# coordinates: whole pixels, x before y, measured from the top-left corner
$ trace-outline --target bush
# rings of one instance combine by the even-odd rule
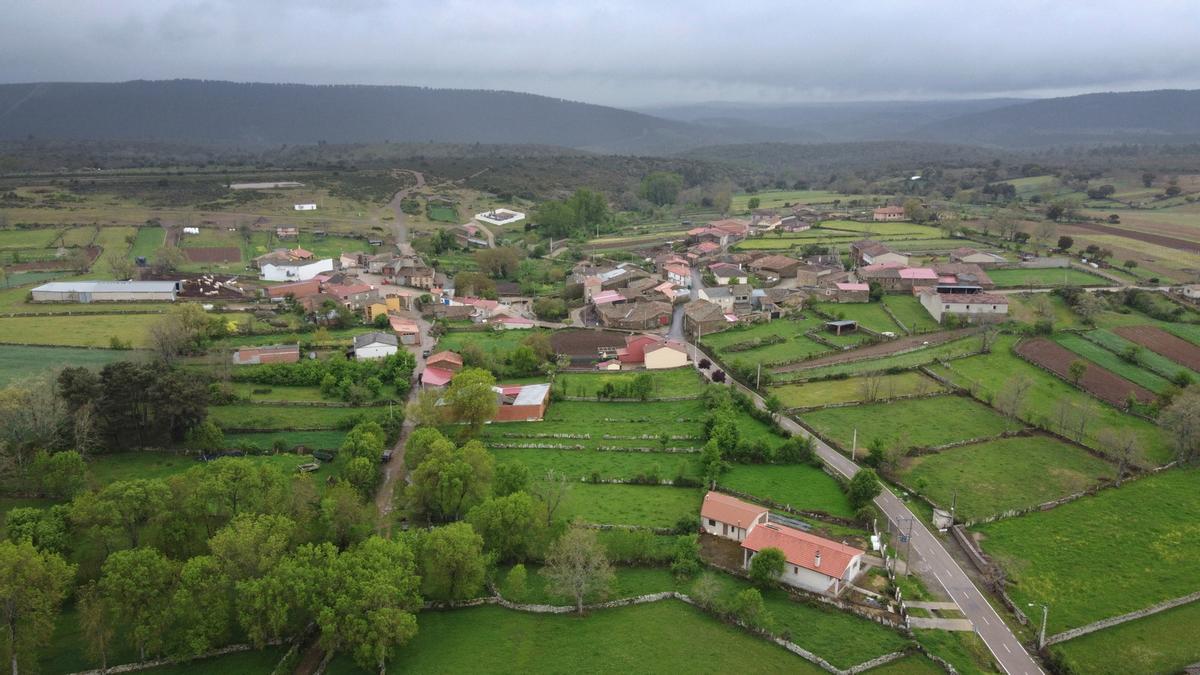
[[[750,579],[755,585],[766,588],[775,584],[784,571],[786,563],[785,553],[777,548],[769,547],[761,550],[751,559],[749,574]]]
[[[520,601],[525,597],[527,586],[527,572],[524,564],[518,563],[509,572],[506,577],[505,588],[509,596],[508,600]]]

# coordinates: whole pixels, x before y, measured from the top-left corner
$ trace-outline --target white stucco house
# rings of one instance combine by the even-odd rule
[[[767,522],[753,527],[742,543],[744,569],[749,569],[753,557],[764,549],[775,548],[783,551],[786,561],[784,571],[780,578],[780,582],[809,591],[836,596],[866,569],[864,562],[865,551],[786,526]]]
[[[935,320],[941,323],[948,314],[958,316],[973,322],[991,322],[1004,320],[1008,313],[1009,307],[1008,298],[1004,295],[988,293],[941,293],[933,289],[922,289],[919,294],[920,302]]]
[[[752,528],[758,525],[767,523],[769,513],[766,508],[747,503],[736,498],[709,490],[705,496],[701,511],[701,528],[708,534],[740,542],[744,540]]]
[[[379,332],[371,332],[362,335],[356,336],[354,340],[354,358],[359,360],[383,358],[397,353],[399,346],[399,339],[395,334]]]
[[[314,260],[309,253],[307,258],[300,255],[294,255],[293,251],[308,253],[299,249],[288,250],[280,249],[254,259],[260,273],[260,279],[268,281],[303,281],[311,279],[322,273],[332,272],[335,268],[334,260],[330,258]]]

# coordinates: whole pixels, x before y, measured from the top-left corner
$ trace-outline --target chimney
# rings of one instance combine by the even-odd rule
[[[819,568],[821,563],[821,556],[820,551],[816,551],[814,559],[814,566]]]

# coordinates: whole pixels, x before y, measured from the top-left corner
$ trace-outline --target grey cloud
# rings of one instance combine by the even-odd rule
[[[1096,0],[1088,3],[1017,0],[1001,3],[932,1],[842,0],[837,3],[697,0],[558,2],[546,0],[410,0],[119,0],[113,1],[19,0],[8,3],[0,30],[0,77],[8,81],[149,79],[187,77],[249,81],[330,82],[503,88],[619,105],[718,100],[780,102],[814,100],[1044,95],[1100,90],[1200,86],[1200,47],[1193,36],[1200,21],[1200,3],[1148,0],[1136,3]]]

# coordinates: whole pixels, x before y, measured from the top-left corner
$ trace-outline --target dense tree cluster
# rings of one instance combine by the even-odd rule
[[[323,359],[303,359],[295,363],[276,363],[242,367],[233,372],[232,380],[279,386],[319,386],[324,396],[359,402],[379,395],[383,385],[394,385],[399,398],[406,396],[410,388],[415,359],[407,349],[381,359],[354,360],[337,353]]]

